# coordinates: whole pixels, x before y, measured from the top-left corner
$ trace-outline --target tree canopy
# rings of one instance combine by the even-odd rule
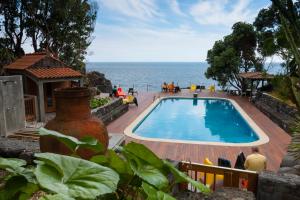
[[[281,22],[280,13],[273,2],[269,7],[261,10],[260,11],[253,24],[256,29],[258,37],[258,50],[261,55],[265,57],[280,56],[284,61],[284,65],[287,73],[293,73],[295,67],[294,63],[295,63],[294,57],[290,50],[290,46],[287,40],[285,33],[284,28]],[[296,1],[295,5],[296,13],[299,17],[298,11],[299,5]],[[296,41],[299,47],[299,38],[295,37]],[[283,3],[288,1],[279,1]],[[292,31],[292,34],[295,34],[295,31]]]
[[[207,61],[210,66],[205,73],[206,77],[218,81],[219,85],[223,87],[227,86],[228,84],[235,88],[239,90],[244,90],[247,85],[245,81],[238,76],[238,74],[243,72],[258,71],[262,71],[262,62],[261,58],[256,56],[257,42],[257,36],[255,31],[253,25],[243,22],[239,22],[234,24],[232,28],[232,33],[226,36],[225,36],[223,40],[216,41],[212,49],[209,50],[207,54]]]
[[[78,70],[84,70],[84,60],[87,48],[90,44],[92,39],[91,34],[93,34],[97,11],[97,3],[87,0],[28,0],[13,0],[9,1],[0,1],[0,19],[2,19],[0,26],[1,35],[0,46],[6,48],[5,52],[9,52],[11,56],[0,56],[0,67],[6,64],[11,60],[10,58],[16,58],[24,55],[23,45],[25,40],[29,41],[35,52],[47,50],[75,69]],[[0,52],[5,51],[1,49]]]

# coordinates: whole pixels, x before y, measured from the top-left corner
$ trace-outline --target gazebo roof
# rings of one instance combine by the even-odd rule
[[[81,78],[82,74],[68,66],[57,58],[50,54],[45,52],[35,52],[37,53],[26,54],[12,63],[4,67],[7,70],[19,72],[23,72],[32,76],[38,79],[50,79],[73,78]]]
[[[50,68],[38,68],[26,69],[26,72],[39,79],[50,79],[67,78],[78,78],[82,77],[82,74],[79,72],[67,67],[54,67]]]
[[[248,72],[244,73],[240,73],[239,76],[245,79],[254,80],[264,80],[273,79],[274,77],[273,75],[262,72]]]

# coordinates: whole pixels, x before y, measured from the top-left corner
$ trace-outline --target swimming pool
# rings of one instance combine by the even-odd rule
[[[158,100],[149,108],[132,124],[125,130],[125,134],[138,139],[152,140],[174,142],[200,143],[211,144],[251,145],[256,145],[267,142],[268,138],[263,132],[239,106],[237,103],[232,100],[219,98],[195,98],[167,97]]]

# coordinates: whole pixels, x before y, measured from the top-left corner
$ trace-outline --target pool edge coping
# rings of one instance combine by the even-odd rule
[[[236,109],[248,124],[255,132],[257,135],[259,139],[257,141],[245,143],[230,143],[220,142],[198,141],[182,140],[172,139],[168,139],[150,138],[137,135],[133,133],[134,128],[155,108],[160,101],[164,99],[175,98],[181,98],[192,99],[193,97],[171,96],[167,96],[169,97],[160,97],[158,98],[152,103],[140,114],[135,118],[133,122],[132,122],[125,128],[124,133],[125,135],[134,139],[142,140],[146,141],[163,142],[171,143],[194,144],[210,145],[221,146],[244,147],[246,147],[257,146],[265,144],[269,142],[269,138],[267,135],[254,121],[241,107],[235,100],[227,98],[219,97],[196,97],[199,99],[221,99],[230,101]]]

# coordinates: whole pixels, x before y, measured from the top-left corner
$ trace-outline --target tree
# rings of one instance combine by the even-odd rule
[[[13,51],[14,55],[18,57],[24,55],[24,51],[22,47],[22,45],[25,39],[24,33],[25,27],[25,9],[24,5],[26,4],[25,0],[13,0],[9,1],[1,1],[0,4],[0,14],[3,18],[3,22],[1,23],[1,27],[0,29],[4,36],[4,40],[9,40],[9,44],[6,47]]]
[[[15,57],[21,57],[24,53],[22,46],[25,38],[29,38],[35,52],[40,51],[49,51],[67,64],[75,69],[84,71],[85,64],[84,63],[87,48],[91,42],[91,35],[94,30],[95,20],[96,22],[97,6],[95,2],[87,0],[26,0],[0,1],[0,20],[3,16],[4,21],[1,27],[4,37],[10,39],[11,46],[7,48],[13,50]]]
[[[280,20],[280,15],[278,10],[273,4],[267,8],[261,9],[253,24],[256,30],[258,37],[258,51],[264,58],[268,57],[279,56],[286,62],[282,64],[285,68],[286,73],[292,73],[294,66],[294,57],[290,51],[290,47],[287,40],[282,26]]]
[[[283,1],[279,0],[272,0],[274,6],[277,10],[279,12],[280,22],[286,38],[289,49],[294,58],[295,65],[293,73],[289,73],[289,77],[294,98],[295,98],[298,111],[300,108],[300,52],[299,48],[300,28],[299,29],[300,23],[300,2],[298,1],[294,3],[292,0],[287,0]],[[298,119],[294,128],[293,136],[291,144],[289,146],[289,151],[293,154],[296,159],[300,159],[300,123]]]
[[[234,24],[232,28],[233,32],[229,35],[225,36],[223,40],[218,41],[214,44],[213,48],[208,51],[207,56],[207,61],[210,66],[207,70],[205,74],[207,78],[211,78],[217,81],[223,88],[229,84],[240,91],[246,90],[247,82],[239,77],[238,74],[243,72],[256,71],[262,71],[262,62],[261,58],[257,57],[255,52],[257,48],[257,36],[253,26],[250,24],[242,22],[237,22],[239,23]]]
[[[288,50],[293,57],[293,68],[291,68],[291,72],[289,74],[289,78],[291,82],[291,86],[293,93],[294,98],[296,102],[298,109],[300,109],[300,53],[299,48],[300,30],[299,25],[300,27],[300,12],[299,1],[294,4],[292,0],[272,0],[274,7],[279,14],[279,22],[284,34],[288,46]]]
[[[6,38],[0,38],[0,75],[3,75],[4,73],[3,67],[8,64],[14,60],[14,52],[9,48],[10,42],[10,40]]]
[[[15,57],[18,57],[24,55],[24,51],[22,45],[25,39],[24,36],[25,17],[24,12],[24,1],[20,0],[13,0],[11,1],[0,1],[0,75],[4,74],[3,73],[3,67],[13,61]]]

